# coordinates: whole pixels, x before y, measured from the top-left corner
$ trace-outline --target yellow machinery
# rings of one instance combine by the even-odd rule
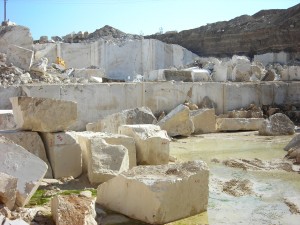
[[[62,58],[58,57],[56,59],[56,64],[58,64],[64,67],[65,69],[66,67],[65,62]]]

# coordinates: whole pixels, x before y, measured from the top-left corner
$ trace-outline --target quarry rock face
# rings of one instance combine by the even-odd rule
[[[10,98],[12,105],[14,117],[19,129],[28,130],[44,132],[54,132],[67,130],[69,126],[75,122],[77,118],[77,106],[76,102],[59,100],[44,98],[20,97],[14,97]]]
[[[16,205],[21,207],[27,204],[30,199],[34,193],[37,189],[41,180],[44,176],[47,170],[47,164],[39,158],[29,152],[22,147],[16,144],[7,138],[0,136],[0,172],[5,173],[18,179],[17,186]]]
[[[277,52],[281,51],[292,52],[300,52],[298,41],[300,38],[300,27],[296,25],[299,21],[300,8],[300,4],[284,10],[263,10],[251,16],[247,15],[243,15],[228,21],[223,21],[215,23],[211,23],[201,27],[176,33],[169,33],[146,36],[145,38],[154,38],[168,43],[177,44],[186,48],[200,56],[213,56],[220,57],[231,56],[235,54],[241,54],[249,56],[253,56],[253,54],[259,54],[267,52]]]
[[[200,109],[198,110],[194,110],[190,112],[191,119],[194,125],[194,133],[212,133],[216,131],[216,125],[215,110],[213,109]]]
[[[144,124],[142,125],[124,125],[119,127],[119,133],[125,135],[129,136],[134,138],[136,146],[136,150],[137,164],[149,165],[153,165],[166,164],[169,162],[169,144],[170,140],[165,130],[161,130],[159,126],[150,124]]]
[[[46,163],[48,167],[47,171],[45,175],[45,178],[53,178],[52,171],[52,169],[48,160],[45,149],[44,144],[41,138],[37,132],[21,131],[5,131],[7,132],[0,131],[0,135],[5,137],[11,140],[15,143],[21,146],[28,151],[38,157]]]
[[[109,144],[101,138],[95,137],[78,136],[78,140],[80,144],[82,151],[84,163],[86,168],[83,169],[87,171],[88,178],[91,183],[100,183],[105,182],[112,178],[116,176],[120,173],[129,169],[129,162],[128,149],[122,145],[111,145]]]
[[[8,209],[12,210],[15,204],[17,188],[17,183],[18,179],[14,177],[4,173],[0,172],[0,203],[3,203]]]
[[[90,198],[73,195],[69,195],[65,196],[61,195],[55,195],[51,200],[51,210],[54,220],[57,225],[69,225],[73,224],[84,225],[97,225],[97,222],[95,221],[96,213],[94,205],[94,201]]]
[[[128,152],[129,160],[129,168],[131,168],[137,165],[136,158],[136,149],[135,142],[134,138],[124,135],[118,134],[114,134],[98,132],[94,133],[95,132],[84,131],[86,132],[74,132],[73,134],[79,139],[78,137],[81,136],[88,138],[101,138],[106,142],[109,144],[114,145],[122,145],[127,148]]]
[[[169,136],[187,136],[191,135],[194,131],[194,125],[190,117],[190,111],[188,107],[184,105],[180,104],[182,105],[179,105],[174,109],[170,112],[162,119],[157,123],[161,128],[162,130],[166,130]]]
[[[298,146],[300,147],[300,134],[297,135],[291,139],[291,140],[284,148],[285,151],[287,151],[295,147],[299,147]]]
[[[47,153],[52,169],[53,173],[53,177],[57,179],[57,178],[68,177],[72,176],[75,178],[82,174],[82,154],[81,149],[75,138],[67,132],[58,132],[56,133],[40,133],[44,142]]]
[[[122,112],[113,114],[108,116],[101,120],[95,123],[91,123],[87,124],[87,131],[102,132],[114,133],[118,134],[118,127],[122,125],[139,124],[153,124],[157,122],[157,121],[151,110],[147,107],[141,107],[139,108],[124,110]]]
[[[218,131],[258,131],[261,127],[263,124],[265,120],[262,118],[217,118],[216,121],[216,127]]]
[[[14,45],[9,45],[7,55],[7,59],[8,63],[14,63],[12,64],[24,70],[29,71],[33,61],[34,54],[33,50],[28,49],[24,48]]]
[[[261,135],[270,136],[289,135],[291,135],[295,133],[295,126],[293,122],[285,115],[281,113],[277,113],[271,116],[270,116],[268,120],[265,120],[259,130],[259,134]]]
[[[97,190],[97,198],[96,202],[111,210],[121,213],[132,218],[137,219],[150,224],[163,224],[200,213],[207,209],[208,199],[208,186],[209,170],[206,164],[201,161],[191,161],[180,164],[176,164],[152,166],[139,166],[132,169],[119,175],[115,178],[108,181],[100,185]]]

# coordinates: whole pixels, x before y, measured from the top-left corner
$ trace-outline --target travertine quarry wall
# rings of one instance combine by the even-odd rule
[[[43,85],[16,87],[0,88],[0,109],[10,109],[11,105],[8,97],[24,95],[34,97],[44,97],[76,101],[78,104],[78,122],[70,129],[79,130],[84,130],[87,123],[95,121],[107,115],[126,109],[144,106],[148,106],[155,114],[164,111],[168,112],[179,104],[186,100],[190,100],[198,105],[207,95],[216,105],[216,113],[219,114],[235,109],[247,106],[252,103],[259,105],[268,104],[300,104],[300,82],[291,82],[239,83],[223,83],[211,82],[203,83],[197,82],[193,83],[173,82],[166,82],[152,83],[111,83],[76,85]],[[192,94],[191,99],[188,98],[188,93],[192,89]]]
[[[128,41],[118,44],[101,40],[89,43],[56,43],[38,44],[34,45],[35,55],[35,60],[44,57],[48,58],[49,62],[55,62],[57,56],[64,59],[68,67],[79,68],[85,68],[91,66],[96,66],[105,69],[107,76],[113,79],[118,79],[133,80],[136,74],[144,74],[153,70],[167,68],[174,66],[179,67],[193,62],[198,57],[195,54],[178,45],[167,44],[157,40],[149,39],[145,40],[140,40]]]

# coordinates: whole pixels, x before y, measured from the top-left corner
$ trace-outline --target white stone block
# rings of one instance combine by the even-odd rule
[[[149,124],[144,124],[142,125],[124,125],[119,127],[119,133],[125,135],[129,136],[134,138],[136,144],[137,160],[137,164],[145,164],[152,165],[167,164],[169,161],[169,145],[170,139],[165,131],[160,129],[160,127],[155,125]]]
[[[45,178],[53,178],[52,171],[52,169],[48,160],[45,149],[44,144],[41,138],[37,132],[23,131],[0,131],[0,135],[1,135],[11,140],[15,143],[21,146],[28,151],[41,159],[46,163],[48,167],[47,171],[45,175]]]
[[[190,111],[188,107],[181,104],[174,109],[170,112],[161,120],[157,123],[161,128],[162,130],[166,130],[169,136],[187,136],[191,135],[194,131],[194,126],[192,121],[190,117]]]
[[[54,178],[68,177],[72,176],[75,178],[81,175],[82,171],[82,154],[81,149],[75,138],[71,134],[63,132],[57,133],[41,133],[42,138],[47,152],[52,169]]]
[[[11,130],[15,129],[17,125],[16,124],[14,119],[13,112],[12,110],[0,110],[0,130]]]
[[[12,105],[14,117],[19,129],[20,128],[26,130],[38,131],[45,132],[54,132],[67,130],[70,125],[76,121],[77,117],[77,105],[75,102],[58,100],[45,98],[19,97],[10,98]]]
[[[198,110],[194,110],[190,112],[190,115],[194,125],[194,133],[211,133],[216,132],[216,121],[215,110],[213,109],[200,109]]]
[[[5,173],[0,172],[0,203],[2,203],[10,210],[12,210],[15,204],[17,188],[17,183],[18,179]]]
[[[101,138],[94,137],[78,136],[78,140],[80,144],[83,154],[84,161],[86,162],[87,172],[88,178],[91,183],[100,183],[105,182],[112,178],[116,176],[120,173],[129,169],[129,162],[128,149],[122,145],[110,145],[105,141]]]
[[[136,148],[134,138],[125,135],[97,132],[92,132],[87,131],[83,132],[71,132],[76,136],[78,141],[78,136],[82,136],[88,138],[101,138],[106,142],[111,145],[122,145],[127,148],[128,152],[129,160],[129,168],[131,168],[137,165],[136,158]],[[87,168],[86,167],[86,160],[84,156],[83,158],[83,167]]]
[[[152,224],[163,224],[201,213],[207,209],[208,199],[208,194],[209,170],[206,164],[201,161],[193,161],[180,164],[176,164],[153,166],[139,166],[121,174],[115,178],[108,181],[100,185],[97,190],[97,198],[96,202],[111,210],[121,213],[130,217],[136,219]]]
[[[9,63],[13,63],[13,65],[18,67],[24,70],[29,71],[33,61],[34,53],[32,50],[26,49],[22,47],[14,45],[9,45],[8,48],[7,56],[7,60]]]
[[[22,147],[16,144],[10,140],[4,137],[0,137],[0,172],[2,172],[15,177],[18,179],[17,192],[16,201],[16,205],[21,207],[27,204],[30,199],[34,193],[37,189],[41,180],[44,176],[47,170],[47,164],[39,158],[29,152]]]
[[[264,121],[264,119],[262,118],[217,118],[216,121],[216,127],[218,131],[258,131],[262,125]]]

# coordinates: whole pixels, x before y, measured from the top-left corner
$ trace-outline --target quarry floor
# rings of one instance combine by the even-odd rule
[[[299,172],[286,171],[279,169],[265,168],[261,170],[251,170],[236,167],[236,168],[225,166],[221,161],[229,159],[259,159],[263,161],[277,160],[282,161],[286,152],[282,149],[294,136],[278,136],[274,137],[266,136],[258,136],[258,132],[239,132],[237,133],[219,133],[199,135],[186,138],[177,139],[173,139],[170,146],[170,154],[178,159],[176,161],[184,161],[200,159],[205,161],[209,165],[210,171],[210,187],[208,211],[192,217],[170,223],[167,225],[200,225],[209,224],[213,225],[220,224],[255,224],[259,225],[280,224],[298,225],[300,220],[300,212],[294,210],[292,206],[286,203],[286,198],[300,197],[300,176]],[[68,180],[58,183],[49,183],[45,182],[40,188],[55,191],[57,187],[61,190],[68,190],[83,189],[87,187],[96,188],[92,186],[89,186],[86,177],[81,177],[80,179]],[[114,213],[110,213],[100,224],[110,225],[115,224],[129,225],[130,224],[146,224],[141,222],[132,220]],[[44,210],[50,210],[46,203]],[[299,168],[297,165],[293,167],[297,171]]]

